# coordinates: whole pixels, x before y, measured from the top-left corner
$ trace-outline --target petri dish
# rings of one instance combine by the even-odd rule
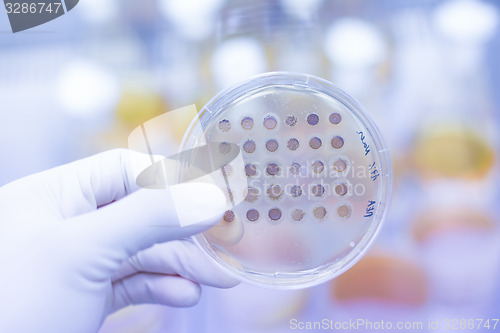
[[[230,144],[239,148],[240,163],[230,162],[221,169],[227,188],[222,188],[227,195],[228,209],[218,224],[194,238],[204,252],[231,275],[255,285],[274,288],[301,288],[316,285],[339,275],[357,262],[373,242],[388,211],[392,186],[392,174],[389,153],[377,128],[360,104],[347,94],[326,80],[306,74],[283,72],[272,72],[253,77],[216,95],[202,108],[186,133],[180,148],[185,152],[212,142],[223,151]],[[183,164],[189,165],[194,156],[185,153]],[[233,177],[240,177],[237,186],[230,186]],[[239,195],[242,200],[234,200]],[[183,178],[181,169],[179,179]]]

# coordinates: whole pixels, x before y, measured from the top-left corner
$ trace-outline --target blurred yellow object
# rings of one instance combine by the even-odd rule
[[[375,301],[383,303],[388,303],[411,306],[420,306],[426,301],[428,292],[427,281],[425,274],[419,266],[407,259],[388,255],[379,254],[365,257],[357,264],[334,280],[332,284],[331,293],[332,298],[340,302],[351,301]]]
[[[161,95],[151,90],[130,87],[125,88],[121,99],[116,109],[116,117],[118,125],[126,128],[130,130],[159,115],[171,111],[167,103]],[[169,132],[178,143],[180,143],[186,130],[193,119],[192,113],[186,112],[178,112],[170,116],[171,121],[166,126],[163,130]]]
[[[181,112],[177,112],[179,113],[172,114],[170,119],[173,119],[169,124],[169,128],[167,129],[180,144],[184,135],[190,124],[193,119],[193,115],[191,113]],[[197,105],[198,112],[200,107]]]
[[[117,106],[115,112],[117,121],[122,125],[128,128],[132,129],[142,124],[146,121],[168,111],[168,108],[162,96],[157,93],[156,92],[144,89],[136,89],[129,87],[125,87],[123,91],[122,97]]]
[[[482,212],[470,209],[465,209],[462,207],[455,207],[455,209],[450,208],[446,209],[435,209],[429,210],[423,213],[415,220],[412,230],[413,237],[419,242],[423,242],[430,238],[444,233],[461,230],[467,232],[471,230],[493,230],[495,227],[494,221],[483,213]]]
[[[491,146],[486,140],[473,130],[465,128],[459,128],[447,127],[445,128],[436,128],[422,135],[416,144],[415,155],[416,163],[420,171],[424,176],[429,177],[478,178],[484,177],[493,165],[494,157],[494,151]]]

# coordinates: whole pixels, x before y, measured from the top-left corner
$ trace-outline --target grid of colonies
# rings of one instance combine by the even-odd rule
[[[234,259],[249,271],[262,272],[307,270],[341,259],[356,247],[366,233],[373,218],[364,216],[368,202],[374,201],[378,193],[378,183],[371,181],[369,175],[358,175],[358,168],[366,169],[377,159],[376,155],[365,156],[364,144],[373,144],[369,136],[361,138],[359,133],[368,133],[362,122],[342,104],[329,97],[288,89],[274,89],[272,87],[260,94],[255,94],[249,99],[243,99],[220,111],[205,130],[205,136],[211,142],[218,142],[219,153],[226,154],[233,143],[240,147],[248,186],[244,194],[244,201],[226,212],[218,226],[205,234],[208,241],[223,255]],[[230,180],[235,175],[234,167],[229,163],[221,169],[222,174]],[[225,190],[229,203],[233,198],[232,189]]]

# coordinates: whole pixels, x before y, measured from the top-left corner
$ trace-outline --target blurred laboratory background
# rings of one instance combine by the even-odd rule
[[[313,288],[289,291],[263,289],[243,284],[231,290],[204,288],[201,303],[188,310],[149,305],[132,306],[109,316],[99,333],[128,332],[294,332],[292,322],[365,320],[423,322],[423,332],[430,331],[428,320],[494,319],[500,317],[500,239],[499,226],[500,176],[498,167],[500,120],[500,1],[489,0],[82,0],[71,12],[45,25],[12,35],[6,13],[0,9],[0,186],[20,177],[108,149],[127,146],[127,137],[133,128],[161,113],[191,104],[200,108],[218,91],[250,75],[277,70],[311,73],[331,81],[360,101],[378,125],[389,146],[394,168],[393,206],[376,243],[359,263],[336,279]],[[168,144],[178,146],[190,119],[180,119],[165,131],[169,133]],[[474,331],[491,331],[485,326]]]

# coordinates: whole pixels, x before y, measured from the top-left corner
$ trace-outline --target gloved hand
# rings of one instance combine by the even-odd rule
[[[138,189],[132,176],[129,163],[130,153],[126,150],[113,150],[17,180],[0,188],[0,331],[13,333],[34,332],[66,333],[73,332],[96,332],[108,314],[129,304],[152,303],[183,307],[196,304],[200,296],[200,283],[217,287],[230,287],[236,285],[237,281],[225,275],[209,262],[192,242],[183,238],[200,232],[219,221],[225,208],[225,197],[221,190],[214,185],[198,183],[174,185],[168,190]],[[183,217],[194,223],[183,227],[179,225],[178,215],[181,210]]]

